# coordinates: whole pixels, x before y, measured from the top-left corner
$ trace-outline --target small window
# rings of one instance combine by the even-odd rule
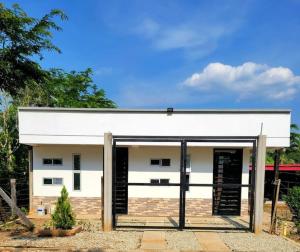
[[[170,166],[171,164],[171,160],[169,159],[162,159],[161,164],[163,166]]]
[[[186,156],[186,167],[187,169],[191,169],[191,158],[189,154],[187,155]]]
[[[61,159],[53,159],[53,165],[62,165],[63,164],[63,160]]]
[[[160,179],[160,184],[169,184],[169,179]]]
[[[44,178],[44,185],[51,185],[52,183],[52,178]]]
[[[43,164],[46,165],[52,165],[52,159],[50,159],[44,158],[43,160]]]
[[[43,181],[44,185],[62,185],[63,183],[63,179],[61,178],[44,178]]]
[[[53,178],[53,184],[56,185],[62,185],[63,183],[63,179],[61,178]]]
[[[80,163],[80,155],[76,154],[74,156],[73,154],[73,159],[74,165],[73,163],[74,167],[73,166],[74,170],[81,170]]]
[[[74,176],[74,190],[80,190],[81,188],[80,181],[81,183],[80,178],[80,173],[75,173],[73,174]]]
[[[151,159],[151,160],[150,164],[153,165],[160,165],[160,160],[158,159]]]
[[[150,179],[150,183],[153,184],[159,184],[159,179]]]
[[[189,191],[190,175],[188,173],[186,176],[186,191]]]

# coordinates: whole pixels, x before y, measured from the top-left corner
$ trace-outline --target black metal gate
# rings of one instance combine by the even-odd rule
[[[116,228],[120,227],[124,228],[128,227],[133,228],[177,228],[181,230],[186,228],[193,229],[246,229],[244,228],[229,228],[209,227],[186,226],[186,222],[185,220],[186,216],[185,212],[186,208],[186,192],[189,187],[212,187],[213,189],[222,188],[240,189],[243,187],[249,188],[249,212],[250,218],[248,230],[253,231],[254,196],[255,180],[255,176],[251,176],[250,184],[232,183],[215,183],[211,184],[207,183],[203,184],[199,183],[189,183],[186,176],[187,150],[187,143],[195,142],[202,143],[200,142],[213,143],[252,143],[252,164],[253,170],[255,170],[257,142],[258,138],[257,136],[244,136],[240,137],[226,136],[203,136],[199,137],[183,136],[113,136],[113,180],[112,210],[113,216],[113,227]],[[119,226],[116,220],[117,210],[116,198],[117,194],[116,187],[117,189],[116,166],[116,156],[117,144],[121,142],[131,143],[134,142],[167,142],[180,143],[180,183],[157,184],[147,183],[127,183],[127,186],[171,186],[180,188],[179,199],[179,223],[178,227],[152,226],[142,227],[144,226],[136,226],[132,225],[128,226],[123,225]]]

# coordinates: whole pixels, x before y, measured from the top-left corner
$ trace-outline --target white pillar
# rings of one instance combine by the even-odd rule
[[[255,186],[254,207],[254,234],[258,234],[262,232],[263,218],[264,209],[263,211],[264,203],[264,190],[265,174],[265,170],[266,148],[266,135],[259,135],[258,140],[257,152],[256,161],[255,180],[256,180]]]
[[[104,191],[103,196],[104,194],[104,199],[102,199],[104,202],[103,221],[102,219],[103,225],[103,229],[106,233],[112,230],[112,134],[110,133],[105,133],[104,136]]]

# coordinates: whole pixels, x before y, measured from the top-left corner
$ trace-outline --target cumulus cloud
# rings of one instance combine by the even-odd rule
[[[227,91],[232,92],[237,95],[238,99],[242,99],[256,96],[263,96],[271,100],[282,99],[292,99],[299,89],[300,87],[300,76],[296,76],[289,68],[283,67],[271,67],[267,65],[254,63],[255,62],[247,62],[238,66],[226,65],[218,62],[208,64],[202,71],[193,74],[185,80],[183,84],[185,87],[194,88],[206,92],[225,92]]]

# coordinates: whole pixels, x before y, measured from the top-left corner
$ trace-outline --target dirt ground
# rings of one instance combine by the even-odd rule
[[[87,221],[83,220],[78,223],[83,226],[83,231],[71,237],[40,238],[33,232],[27,231],[21,224],[12,222],[0,227],[0,249],[11,249],[7,251],[19,250],[21,248],[25,248],[26,250],[45,251],[49,250],[88,251],[141,251],[144,231],[122,230],[105,233],[101,231],[101,222],[98,220]],[[274,235],[270,235],[265,232],[261,235],[257,236],[251,233],[243,231],[226,231],[220,232],[213,231],[229,250],[227,251],[270,251],[274,252],[279,251],[300,251],[300,246],[295,243],[280,236]],[[204,251],[202,242],[197,239],[197,231],[178,231],[165,230],[156,232],[164,232],[166,251]],[[47,224],[47,219],[33,219],[36,228],[40,228]],[[266,210],[265,215],[265,228],[268,227],[267,221],[270,216]]]

